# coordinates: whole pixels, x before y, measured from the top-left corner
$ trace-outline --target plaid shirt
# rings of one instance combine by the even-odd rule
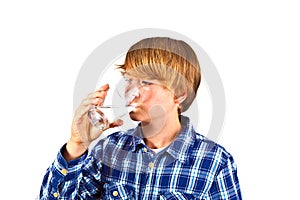
[[[195,132],[188,118],[181,116],[181,121],[183,129],[176,139],[163,151],[156,154],[146,146],[141,136],[141,126],[124,132],[117,132],[110,135],[106,138],[99,141],[90,154],[86,153],[78,159],[66,162],[62,156],[61,152],[65,147],[62,148],[53,164],[48,169],[43,181],[40,193],[40,199],[66,199],[70,200],[79,199],[131,199],[143,199],[147,200],[156,199],[168,200],[185,199],[213,200],[226,199],[238,200],[242,199],[238,181],[236,165],[231,155],[221,146],[207,139],[203,136]]]

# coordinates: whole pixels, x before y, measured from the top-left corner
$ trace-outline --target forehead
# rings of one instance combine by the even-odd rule
[[[161,76],[155,75],[155,73],[147,72],[149,73],[142,71],[143,72],[137,71],[132,71],[128,72],[125,72],[123,75],[124,78],[127,79],[131,79],[148,80],[157,80],[162,81],[166,79]]]

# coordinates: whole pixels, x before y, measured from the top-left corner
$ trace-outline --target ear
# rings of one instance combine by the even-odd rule
[[[174,101],[175,99],[175,103],[181,104],[187,97],[187,93],[185,91],[183,94],[178,97],[175,97]]]

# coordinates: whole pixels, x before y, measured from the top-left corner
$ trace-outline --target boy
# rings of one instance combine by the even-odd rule
[[[126,54],[125,63],[120,68],[126,81],[126,92],[136,90],[135,94],[129,104],[135,107],[130,113],[131,119],[141,123],[134,129],[114,133],[99,141],[90,154],[87,153],[88,146],[105,130],[100,130],[90,124],[86,114],[95,105],[102,105],[110,85],[105,85],[89,95],[82,102],[75,113],[72,125],[71,136],[67,143],[62,147],[55,161],[48,169],[43,181],[40,194],[40,199],[195,199],[241,199],[241,196],[235,163],[232,157],[224,148],[200,135],[193,128],[188,117],[180,114],[187,110],[195,98],[201,79],[200,66],[196,55],[190,46],[184,42],[168,38],[158,37],[143,39],[132,46]],[[122,121],[118,120],[108,125],[106,129],[121,125]]]

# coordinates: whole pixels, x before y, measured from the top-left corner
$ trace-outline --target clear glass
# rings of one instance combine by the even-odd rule
[[[99,129],[99,130],[103,130],[109,127],[109,124],[118,119],[120,119],[132,111],[135,107],[132,105],[130,105],[131,101],[134,99],[137,94],[139,88],[135,87],[129,88],[127,87],[125,92],[125,88],[117,88],[112,91],[109,90],[108,92],[112,92],[116,95],[113,96],[114,102],[113,100],[114,105],[103,105],[95,106],[91,109],[88,112],[88,117],[91,124]]]
[[[101,130],[108,128],[110,123],[118,119],[120,119],[124,116],[131,112],[135,107],[130,105],[118,106],[108,105],[104,105],[106,106],[95,106],[91,109],[88,112],[88,116],[90,123],[96,127]],[[121,111],[121,114],[115,117],[110,115],[116,112],[115,109],[118,109],[119,114]]]

